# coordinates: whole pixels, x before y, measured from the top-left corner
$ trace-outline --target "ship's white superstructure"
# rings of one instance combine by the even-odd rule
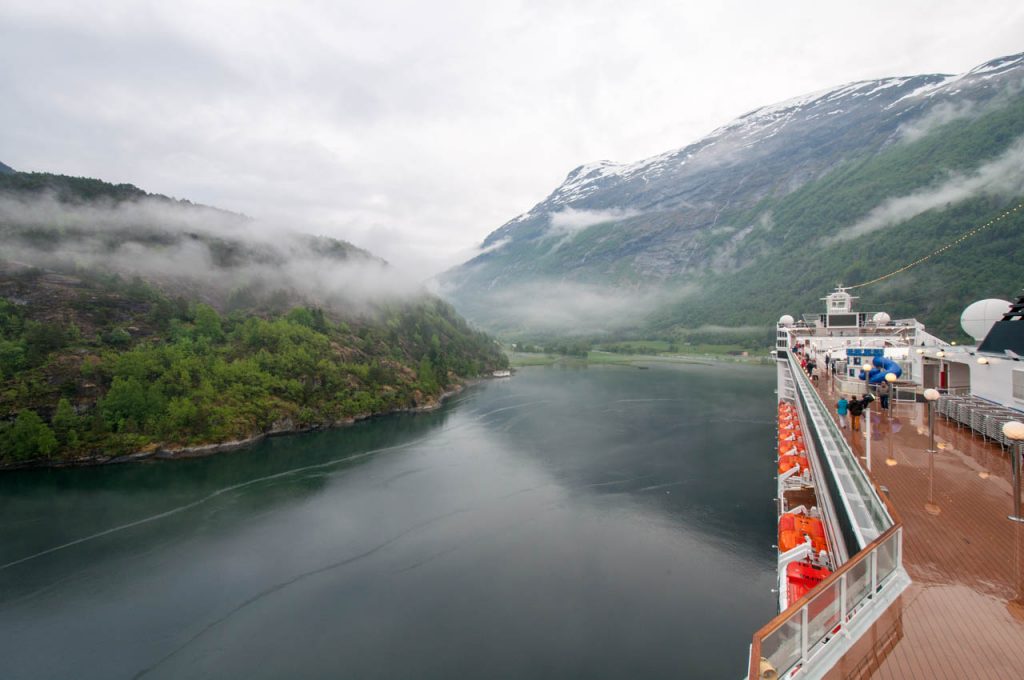
[[[750,677],[824,677],[911,583],[903,565],[903,526],[889,502],[871,480],[871,416],[864,417],[866,461],[851,450],[848,430],[840,430],[834,402],[855,399],[867,414],[897,402],[926,402],[931,419],[936,411],[1003,444],[1013,445],[1000,433],[1007,422],[1024,419],[1024,295],[1013,304],[992,299],[966,309],[962,324],[979,344],[961,347],[932,335],[916,319],[892,319],[887,312],[858,312],[848,288],[840,287],[825,297],[823,313],[781,317],[777,326],[775,357],[778,371],[779,419],[778,455],[779,565],[779,616],[755,634],[751,650]],[[819,392],[825,380],[831,397],[827,407]],[[930,452],[935,450],[933,430]]]

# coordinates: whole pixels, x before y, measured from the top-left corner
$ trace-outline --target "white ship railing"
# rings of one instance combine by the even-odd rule
[[[910,582],[902,566],[902,524],[896,523],[865,549],[858,553],[818,586],[771,621],[754,635],[751,647],[749,679],[794,677],[798,672],[800,678],[819,678],[825,675],[852,646],[857,639],[872,626]]]
[[[830,467],[826,472],[834,483],[828,490],[847,511],[848,528],[859,544],[846,546],[851,551],[861,548],[825,580],[755,633],[750,649],[749,678],[821,678],[885,612],[910,582],[902,564],[902,526],[893,510],[877,491],[859,464],[828,409],[792,355],[787,352],[787,359],[803,420],[812,431],[821,458]],[[779,578],[784,588],[786,578]]]

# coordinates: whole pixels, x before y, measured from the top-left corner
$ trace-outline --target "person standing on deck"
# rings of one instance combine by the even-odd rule
[[[864,404],[855,396],[848,404],[849,413],[851,417],[852,429],[854,431],[859,431],[860,418],[863,412]]]
[[[840,428],[845,430],[847,427],[848,405],[849,403],[844,395],[841,395],[836,405],[836,410],[839,422]]]
[[[889,409],[889,399],[891,391],[891,387],[887,381],[883,381],[877,388],[877,392],[880,398],[880,403],[883,410]]]

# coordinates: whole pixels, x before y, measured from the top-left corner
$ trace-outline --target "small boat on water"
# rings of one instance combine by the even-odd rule
[[[492,372],[492,377],[497,378],[511,377],[511,370],[496,370]]]

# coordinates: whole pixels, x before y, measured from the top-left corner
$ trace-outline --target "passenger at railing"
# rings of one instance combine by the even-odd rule
[[[848,402],[848,409],[851,417],[852,431],[859,431],[860,427],[860,418],[863,413],[864,405],[855,395],[854,398]]]
[[[836,410],[840,428],[846,429],[848,425],[847,421],[848,415],[848,407],[849,403],[845,395],[841,395],[836,405]]]

